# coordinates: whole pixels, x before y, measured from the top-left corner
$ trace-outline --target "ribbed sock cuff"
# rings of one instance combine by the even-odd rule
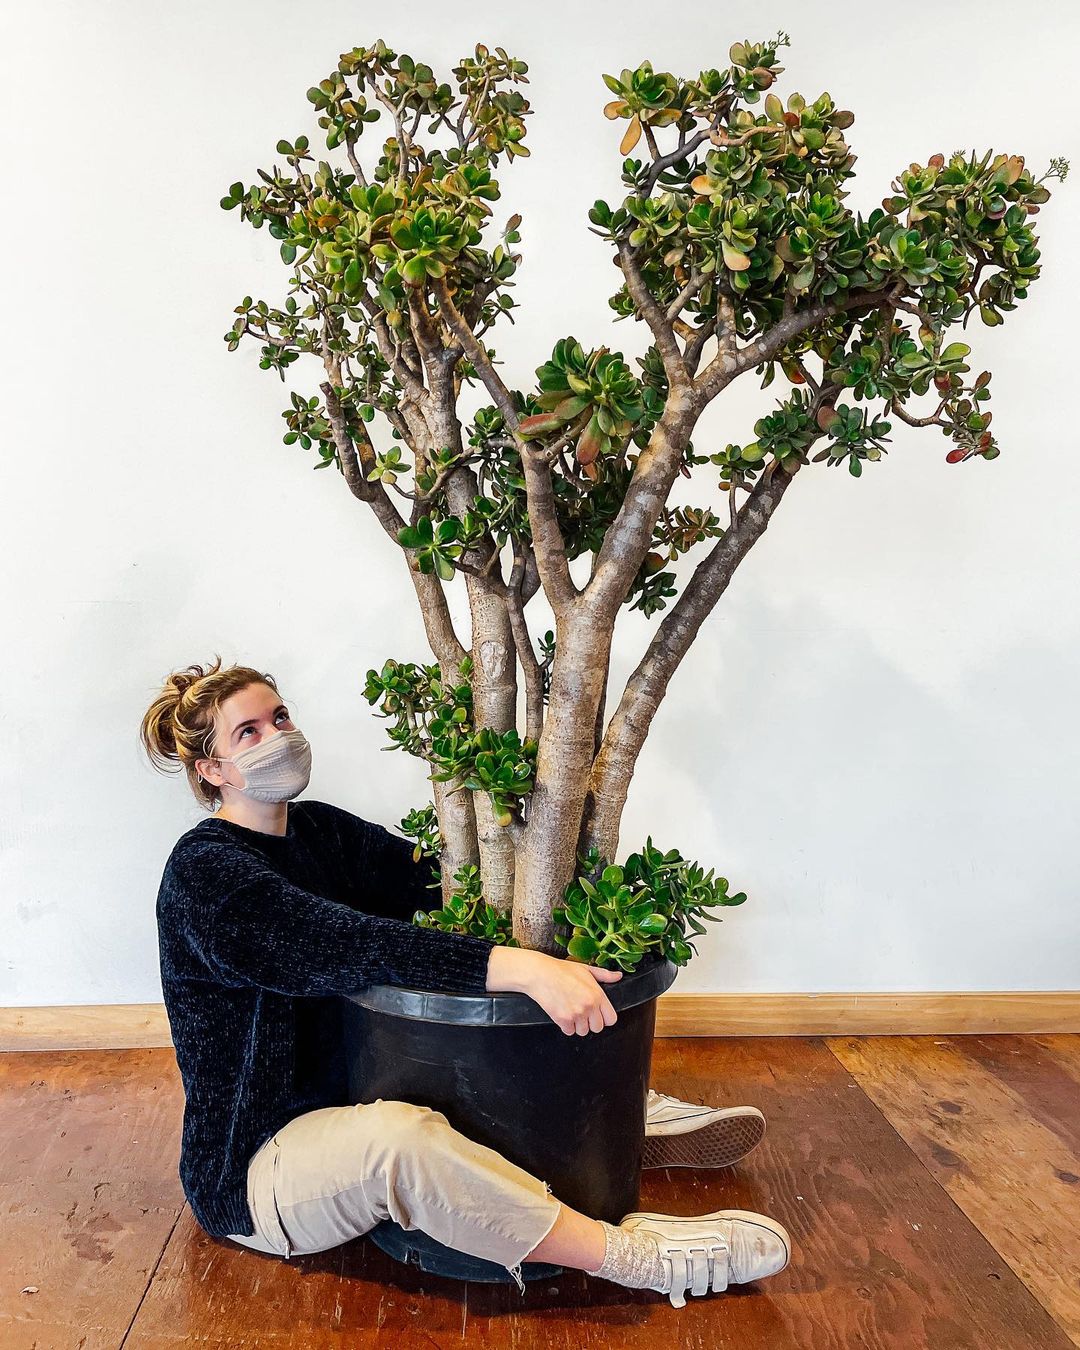
[[[627,1287],[640,1288],[656,1288],[664,1282],[665,1270],[660,1257],[656,1239],[646,1231],[627,1229],[600,1220],[605,1233],[605,1257],[597,1271],[587,1272],[595,1277],[603,1278]]]

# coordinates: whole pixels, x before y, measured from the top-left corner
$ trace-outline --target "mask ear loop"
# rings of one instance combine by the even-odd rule
[[[203,748],[204,752],[203,758],[217,759],[219,757],[209,754],[208,748],[205,739],[204,740]],[[197,777],[200,782],[208,782],[201,773],[197,773]],[[212,739],[213,732],[211,731],[210,735]]]

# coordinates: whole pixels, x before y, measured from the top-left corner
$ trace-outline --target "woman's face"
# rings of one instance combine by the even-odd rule
[[[280,731],[296,730],[288,709],[277,691],[264,684],[252,684],[232,695],[221,704],[215,720],[215,737],[212,748],[225,762],[210,758],[197,760],[196,769],[210,782],[219,786],[227,783],[242,792],[246,784],[240,771],[229,761],[241,752]]]

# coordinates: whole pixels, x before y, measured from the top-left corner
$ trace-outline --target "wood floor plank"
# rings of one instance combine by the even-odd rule
[[[766,1345],[773,1350],[1067,1350],[1070,1340],[952,1201],[821,1040],[753,1037],[740,1040],[697,1038],[655,1042],[653,1084],[690,1100],[759,1105],[770,1122],[765,1140],[740,1168],[644,1172],[640,1208],[689,1215],[731,1206],[773,1214],[788,1226],[795,1243],[794,1262],[777,1277],[672,1308],[662,1294],[631,1290],[569,1270],[555,1281],[528,1281],[524,1298],[513,1285],[462,1284],[404,1267],[361,1238],[330,1251],[286,1262],[204,1234],[183,1202],[176,1173],[183,1094],[170,1050],[8,1056],[0,1070],[27,1069],[21,1098],[0,1094],[2,1137],[20,1141],[0,1162],[0,1251],[21,1284],[36,1283],[46,1295],[29,1318],[18,1296],[7,1294],[0,1340],[5,1350],[90,1350],[177,1350],[192,1344],[210,1350],[312,1350],[347,1345],[352,1350],[415,1350],[483,1343],[518,1350],[588,1350],[617,1345],[628,1350],[743,1350]],[[96,1220],[103,1246],[64,1218],[74,1198],[76,1222],[100,1181]],[[24,1278],[25,1250],[37,1245],[56,1271],[48,1279]],[[57,1102],[46,1111],[28,1089],[40,1079]],[[24,1225],[15,1239],[8,1219],[19,1214]]]
[[[229,1240],[208,1237],[185,1208],[123,1350],[174,1350],[182,1344],[249,1350],[271,1345],[276,1350],[320,1350],[324,1347],[396,1347],[460,1345],[465,1318],[466,1284],[429,1275],[392,1260],[367,1240],[358,1239],[322,1253],[285,1259],[251,1250]]]
[[[631,1291],[569,1271],[556,1282],[529,1283],[524,1299],[513,1286],[463,1285],[404,1268],[361,1239],[333,1252],[286,1262],[208,1239],[185,1214],[124,1348],[162,1350],[184,1341],[225,1346],[323,1347],[347,1337],[351,1346],[459,1345],[466,1342],[588,1350],[590,1346],[676,1344],[687,1349],[762,1344],[803,1348],[925,1346],[938,1350],[1066,1346],[1067,1340],[989,1246],[961,1216],[820,1042],[746,1041],[656,1042],[653,1083],[692,1100],[750,1101],[765,1108],[771,1127],[762,1145],[741,1169],[696,1174],[679,1169],[644,1173],[641,1207],[686,1214],[733,1206],[774,1213],[789,1226],[797,1245],[793,1266],[773,1280],[675,1309],[652,1291]]]
[[[1052,1037],[1048,1046],[1038,1037],[1003,1035],[936,1038],[978,1062],[1024,1101],[1034,1118],[1058,1135],[1066,1147],[1080,1155],[1080,1036]],[[1069,1042],[1079,1051],[1071,1059]]]
[[[187,1343],[243,1350],[273,1345],[274,1350],[321,1350],[326,1347],[402,1346],[402,1350],[462,1343],[466,1286],[457,1280],[442,1280],[394,1260],[362,1237],[330,1250],[287,1260],[248,1249],[236,1242],[208,1237],[186,1209],[122,1350],[172,1350]]]
[[[184,1201],[176,1166],[176,1140],[184,1103],[171,1049],[94,1052],[30,1052],[0,1056],[0,1267],[5,1276],[0,1294],[0,1344],[7,1350],[116,1350],[135,1313]]]
[[[1033,1044],[1048,1052],[1075,1081],[1080,1085],[1080,1034],[1042,1034],[1029,1038]]]
[[[723,1326],[731,1345],[762,1344],[844,1350],[853,1345],[948,1350],[1065,1345],[1069,1343],[1007,1266],[943,1193],[846,1071],[835,1074],[829,1061],[835,1059],[818,1039],[709,1040],[702,1055],[697,1039],[675,1042],[669,1056],[658,1042],[653,1075],[655,1084],[689,1101],[756,1105],[765,1112],[769,1128],[761,1145],[724,1183],[723,1174],[688,1175],[685,1211],[732,1206],[773,1214],[791,1230],[796,1252],[789,1270],[761,1284],[760,1308],[740,1299],[724,1310]]]
[[[1033,1059],[1024,1070],[1006,1071],[1004,1057],[992,1049],[981,1057],[967,1038],[884,1037],[876,1038],[830,1038],[829,1045],[928,1168],[1074,1341],[1080,1346],[1080,1240],[1077,1235],[1077,1177],[1080,1173],[1080,1153],[1062,1136],[1068,1132],[1045,1121],[1047,1112],[1058,1121],[1066,1109],[1061,1081],[1054,1075],[1037,1087],[1037,1066]],[[1074,1097],[1073,1111],[1080,1109],[1080,1091]]]

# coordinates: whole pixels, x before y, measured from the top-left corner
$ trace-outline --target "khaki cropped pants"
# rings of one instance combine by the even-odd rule
[[[255,1229],[254,1235],[228,1234],[234,1242],[287,1259],[328,1249],[363,1234],[388,1217],[407,1230],[419,1229],[450,1248],[504,1265],[524,1293],[519,1264],[551,1231],[562,1204],[544,1181],[455,1129],[444,1114],[426,1106],[379,1098],[372,1103],[322,1108],[298,1115],[266,1140],[248,1161],[247,1198]]]

